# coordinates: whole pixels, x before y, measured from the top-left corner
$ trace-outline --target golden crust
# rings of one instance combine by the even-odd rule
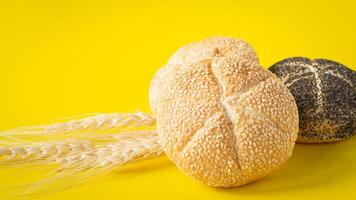
[[[168,65],[176,65],[183,64],[200,62],[202,60],[210,59],[218,54],[227,57],[238,59],[243,59],[252,61],[258,63],[259,61],[254,49],[246,42],[242,40],[228,37],[209,37],[209,38],[196,42],[191,43],[179,49],[168,61]]]
[[[235,58],[235,60],[243,59],[252,61],[258,63],[258,59],[257,55],[252,47],[246,42],[242,40],[228,37],[211,37],[200,41],[191,43],[179,49],[169,60],[166,66],[162,67],[155,75],[151,82],[150,90],[149,95],[150,103],[150,107],[154,113],[156,109],[156,103],[159,98],[160,90],[162,84],[165,84],[167,77],[174,68],[182,66],[187,64],[199,62],[203,60],[209,60],[217,54],[223,55],[227,57]]]
[[[285,162],[292,153],[298,130],[298,114],[294,99],[286,87],[270,72],[261,68],[258,63],[257,56],[251,54],[251,47],[231,48],[237,43],[248,44],[240,40],[212,38],[184,47],[175,54],[155,78],[155,82],[151,88],[151,95],[158,95],[158,98],[150,102],[157,119],[157,128],[161,144],[169,158],[175,162],[177,166],[187,174],[211,186],[222,187],[230,187],[242,185],[261,178],[265,176]],[[194,51],[196,56],[187,54]]]

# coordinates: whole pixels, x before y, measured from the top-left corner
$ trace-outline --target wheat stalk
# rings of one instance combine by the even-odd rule
[[[3,161],[8,164],[17,165],[27,163],[35,163],[48,164],[55,163],[61,167],[46,177],[32,183],[18,187],[20,190],[13,194],[16,197],[30,196],[45,192],[58,190],[68,188],[89,181],[92,177],[101,176],[118,169],[123,165],[147,158],[161,155],[164,152],[161,147],[156,131],[151,130],[147,131],[137,131],[96,137],[94,141],[91,137],[89,140],[68,140],[60,142],[38,143],[32,146],[14,147],[10,147],[2,148],[1,152],[5,157]]]
[[[44,178],[25,186],[19,187],[24,189],[16,193],[22,195],[31,195],[40,192],[61,189],[76,185],[89,180],[89,178],[101,175],[116,169],[125,164],[133,162],[150,157],[161,155],[163,151],[159,143],[159,139],[155,130],[131,130],[132,127],[140,128],[150,126],[155,123],[155,119],[149,115],[142,113],[130,113],[124,114],[115,113],[111,114],[103,114],[71,121],[44,126],[25,127],[5,132],[0,132],[0,136],[3,136],[9,140],[0,140],[0,165],[7,166],[18,166],[24,164],[38,164],[42,165],[51,164],[57,164],[59,167],[56,171],[49,174]],[[76,133],[88,131],[85,134],[77,134],[65,135],[65,139],[60,140],[60,133],[78,132]],[[100,134],[99,130],[108,130],[108,129],[117,131],[114,135],[106,133]],[[34,142],[34,136],[42,136],[38,139],[48,139],[41,142]],[[53,135],[55,140],[49,140],[45,135]],[[22,140],[20,136],[29,136],[29,140]],[[125,133],[122,128],[127,128]]]
[[[0,164],[6,165],[14,165],[38,162],[47,163],[56,163],[65,168],[68,168],[76,166],[83,166],[83,168],[94,167],[105,167],[106,164],[110,164],[120,165],[143,158],[162,153],[161,147],[158,142],[158,137],[155,131],[149,131],[133,131],[119,134],[103,135],[88,137],[85,139],[69,139],[61,141],[55,141],[15,145],[12,143],[0,147]]]
[[[126,128],[135,127],[150,126],[155,124],[155,119],[151,115],[141,112],[137,112],[135,113],[122,113],[100,114],[80,119],[72,120],[67,122],[57,123],[49,125],[43,125],[35,126],[23,127],[8,131],[0,132],[0,136],[12,137],[16,135],[36,135],[53,134],[73,132],[90,131],[102,130],[118,128]]]
[[[2,147],[0,151],[0,164],[7,164],[12,166],[29,163],[52,164],[55,163],[60,166],[56,171],[49,174],[45,177],[28,185],[21,186],[23,187],[13,195],[21,197],[38,194],[43,192],[63,189],[89,181],[93,177],[104,175],[111,171],[118,169],[122,165],[147,158],[161,155],[164,151],[159,143],[159,138],[155,130],[145,130],[141,131],[133,131],[124,133],[107,135],[100,135],[86,138],[86,140],[76,140],[72,139],[68,140],[51,142],[45,142],[7,147]]]

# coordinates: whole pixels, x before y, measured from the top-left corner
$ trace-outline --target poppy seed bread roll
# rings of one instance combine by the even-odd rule
[[[292,95],[284,85],[273,73],[260,67],[257,57],[252,48],[245,42],[236,39],[220,37],[214,37],[184,47],[175,54],[164,68],[160,70],[153,80],[150,92],[160,97],[151,99],[151,107],[156,116],[158,133],[161,145],[170,159],[183,171],[188,175],[210,186],[221,187],[236,187],[260,179],[279,167],[291,156],[298,130],[298,117],[297,108]]]
[[[282,60],[269,68],[275,74],[282,79],[282,80],[289,89],[295,98],[299,110],[300,124],[299,122],[300,129],[297,141],[303,143],[319,143],[340,141],[348,138],[356,134],[356,90],[355,86],[356,80],[356,73],[342,64],[330,60],[322,59],[317,59],[313,60],[302,57],[295,57]]]

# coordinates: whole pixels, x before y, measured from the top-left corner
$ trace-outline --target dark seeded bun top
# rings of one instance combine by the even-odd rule
[[[302,57],[293,57],[281,61],[268,68],[281,79],[292,93],[297,103],[299,113],[300,121],[299,125],[300,129],[297,141],[305,143],[316,143],[340,141],[355,135],[356,117],[356,92],[355,88],[356,78],[356,72],[337,62],[325,59],[317,59],[313,60]]]

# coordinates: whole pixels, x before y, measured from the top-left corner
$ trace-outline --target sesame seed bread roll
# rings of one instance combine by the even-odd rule
[[[157,129],[161,144],[168,157],[183,171],[188,175],[210,186],[221,187],[231,187],[240,186],[262,178],[281,166],[291,156],[298,131],[298,112],[293,96],[279,79],[271,72],[262,68],[258,63],[258,59],[252,48],[245,42],[236,39],[219,37],[221,38],[209,38],[182,48],[173,56],[165,67],[156,74],[150,92],[159,97],[151,100],[151,105],[157,120]]]

